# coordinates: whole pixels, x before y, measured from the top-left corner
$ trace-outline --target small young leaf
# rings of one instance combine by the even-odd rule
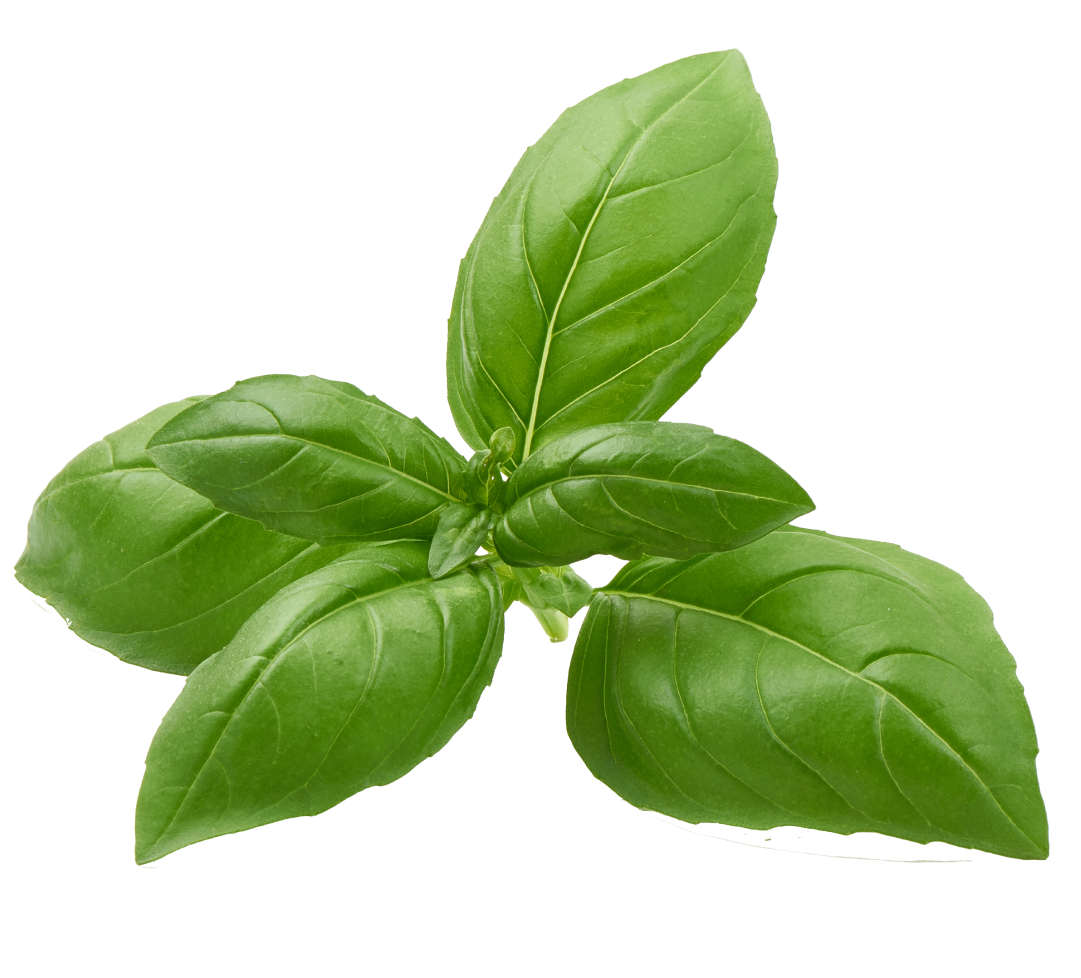
[[[700,426],[662,422],[627,422],[586,428],[549,443],[520,466],[507,484],[504,512],[495,527],[494,542],[503,561],[517,566],[567,564],[601,552],[631,560],[644,554],[679,558],[740,547],[814,508],[811,499],[789,475],[754,449]]]
[[[464,482],[465,492],[469,499],[482,508],[502,511],[502,502],[506,485],[501,476],[497,460],[490,450],[485,449],[475,452],[467,464]]]
[[[428,539],[434,534],[442,508],[465,499],[463,484],[466,460],[415,418],[411,419],[349,384],[308,377],[273,375],[241,381],[230,390],[199,402],[172,419],[151,438],[146,450],[164,472],[210,499],[218,508],[257,520],[271,529],[321,543],[405,538]]]
[[[338,557],[349,548],[321,548],[309,542],[266,530],[257,523],[216,509],[207,499],[164,475],[144,451],[148,439],[164,422],[202,399],[192,398],[162,406],[84,450],[53,479],[36,502],[29,522],[27,545],[16,567],[16,579],[54,606],[80,637],[128,662],[159,671],[188,675],[201,661],[227,645],[244,621],[280,588]]]
[[[453,504],[442,511],[428,557],[428,569],[432,577],[437,579],[445,576],[473,557],[484,542],[490,532],[495,516],[491,511],[464,504]]]
[[[777,168],[769,121],[741,53],[725,51],[686,58],[611,86],[567,110],[523,156],[489,210],[460,267],[450,316],[447,358],[448,397],[458,429],[472,448],[484,448],[492,431],[509,426],[518,437],[511,468],[552,439],[582,426],[633,419],[658,419],[697,380],[704,365],[734,335],[752,310],[775,226],[773,199]]]
[[[1036,737],[1013,660],[993,627],[991,611],[956,572],[892,545],[785,527],[737,551],[678,561],[651,558],[627,566],[595,597],[576,644],[568,682],[567,725],[572,742],[593,774],[634,805],[692,822],[718,822],[758,829],[795,825],[844,833],[872,831],[922,842],[939,840],[1019,858],[1047,858],[1047,822],[1035,771]]]
[[[317,814],[369,786],[389,784],[440,749],[473,713],[483,689],[490,683],[503,643],[503,615],[498,584],[492,569],[480,563],[436,582],[427,576],[427,546],[422,543],[394,543],[363,547],[281,591],[246,623],[229,646],[198,667],[165,717],[151,745],[136,814],[136,859],[143,864],[197,841],[291,817]]]
[[[509,461],[513,456],[516,445],[516,437],[512,427],[504,427],[494,431],[489,440],[489,447],[494,463],[501,464]]]
[[[571,618],[591,601],[593,587],[568,566],[535,568],[513,568],[514,576],[521,582],[523,595],[522,602],[535,609],[554,608]]]

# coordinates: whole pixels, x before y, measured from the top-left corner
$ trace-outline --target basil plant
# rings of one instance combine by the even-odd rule
[[[632,804],[685,820],[763,829],[784,825],[935,840],[1030,860],[1048,856],[1047,822],[1035,772],[1036,736],[1014,662],[993,627],[990,609],[956,572],[892,545],[788,526],[815,507],[805,490],[779,466],[749,446],[696,425],[659,421],[751,313],[774,230],[777,167],[769,120],[739,52],[695,55],[610,87],[567,110],[519,161],[461,262],[447,334],[447,394],[459,432],[476,453],[468,460],[425,426],[346,382],[284,375],[249,378],[223,393],[166,404],[84,450],[55,477],[34,505],[17,579],[56,608],[82,638],[133,664],[189,677],[150,745],[136,812],[136,860],[143,864],[200,840],[330,808],[360,790],[394,781],[441,748],[472,715],[502,652],[505,611],[515,599],[530,608],[553,642],[567,637],[569,618],[588,606],[570,665],[566,709],[568,735],[591,773]],[[629,561],[609,584],[595,592],[569,565],[598,553]]]

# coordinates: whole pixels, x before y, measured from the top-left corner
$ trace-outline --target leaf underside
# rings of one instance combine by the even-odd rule
[[[1047,858],[1047,822],[1035,771],[1036,737],[1012,658],[994,629],[989,608],[961,577],[945,567],[886,544],[785,527],[739,550],[678,561],[651,559],[628,565],[594,600],[575,648],[568,685],[567,723],[572,742],[593,773],[631,803],[691,822],[718,822],[758,829],[794,825],[845,833],[872,831],[922,842],[937,840],[1020,858]]]

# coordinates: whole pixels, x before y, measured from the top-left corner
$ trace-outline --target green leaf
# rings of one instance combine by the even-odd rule
[[[507,484],[504,514],[497,523],[493,540],[502,559],[513,565],[550,565],[570,563],[601,552],[631,560],[644,554],[679,558],[740,547],[814,508],[811,499],[789,475],[754,449],[700,426],[662,422],[629,422],[584,428],[548,444],[519,467]]]
[[[512,429],[505,427],[494,432],[491,437],[489,448],[478,450],[468,462],[464,481],[465,493],[474,502],[485,508],[492,508],[498,512],[502,512],[502,503],[505,487],[501,466],[511,459],[515,445],[515,437]]]
[[[489,211],[460,267],[450,319],[447,362],[448,396],[457,427],[471,447],[484,448],[492,431],[507,425],[517,434],[516,463],[568,430],[599,423],[658,418],[693,385],[705,364],[741,326],[754,305],[776,219],[772,206],[777,167],[768,117],[740,52],[728,51],[689,57],[607,88],[564,112],[543,137],[527,150]]]
[[[436,533],[432,541],[428,559],[428,568],[432,578],[441,578],[472,558],[485,541],[494,521],[495,514],[488,510],[464,504],[447,506],[441,513]]]
[[[152,433],[172,417],[201,399],[191,398],[162,406],[84,450],[53,479],[36,502],[29,522],[27,545],[16,567],[16,579],[54,606],[80,637],[128,662],[156,670],[185,675],[208,656],[223,648],[252,613],[280,588],[340,555],[345,548],[324,549],[308,542],[266,530],[258,523],[219,511],[206,498],[176,482],[157,469],[143,449]]]
[[[534,609],[555,608],[568,617],[572,617],[590,602],[593,594],[593,587],[568,566],[534,568],[513,568],[513,573],[522,585],[522,596],[518,599]]]
[[[1013,660],[993,627],[990,609],[956,572],[893,545],[786,527],[740,550],[682,561],[651,559],[626,566],[595,598],[580,633],[569,672],[567,732],[592,773],[633,804],[691,822],[719,822],[756,829],[793,825],[844,833],[872,831],[922,842],[937,840],[1020,858],[1046,858],[1048,851],[1047,821],[1035,771],[1036,736]]]
[[[265,527],[321,543],[432,537],[444,506],[464,500],[463,483],[466,462],[455,450],[416,419],[409,418],[349,384],[308,377],[273,375],[241,381],[228,391],[206,399],[179,414],[155,433],[146,450],[164,472],[210,499],[217,507],[261,522]]]
[[[499,465],[491,451],[484,449],[476,452],[468,461],[464,483],[466,495],[475,503],[483,508],[491,508],[502,512],[502,500],[506,485],[500,473]]]
[[[136,812],[136,859],[142,864],[201,840],[292,817],[318,814],[367,787],[391,783],[440,749],[473,714],[482,691],[490,682],[502,647],[503,617],[499,588],[493,571],[481,563],[437,582],[427,576],[427,545],[413,542],[362,548],[284,589],[252,616],[229,645],[194,671],[151,744]]]
[[[504,427],[494,431],[489,440],[489,447],[494,463],[501,464],[507,462],[512,459],[516,445],[516,437],[514,431],[511,427]]]

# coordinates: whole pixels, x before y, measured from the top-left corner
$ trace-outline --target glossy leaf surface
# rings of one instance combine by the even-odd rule
[[[891,545],[785,527],[740,550],[681,561],[649,559],[627,566],[595,598],[575,649],[568,686],[567,723],[572,742],[593,773],[631,803],[691,822],[718,822],[758,829],[794,825],[845,833],[872,831],[922,842],[937,840],[1020,858],[1046,858],[1048,851],[1047,823],[1035,771],[1036,737],[1013,660],[995,631],[988,606],[954,571]]]
[[[704,365],[740,327],[752,309],[776,221],[772,205],[777,169],[769,121],[740,52],[729,51],[689,57],[611,86],[567,110],[524,155],[491,208],[461,264],[449,323],[448,395],[459,432],[473,448],[484,448],[492,431],[508,425],[516,435],[515,463],[567,430],[597,423],[659,418],[697,380]]]
[[[631,560],[645,554],[679,558],[740,547],[814,508],[812,501],[798,484],[772,461],[743,443],[716,434],[702,426],[662,422],[629,422],[584,428],[548,444],[518,468],[507,485],[504,514],[497,523],[493,540],[503,560],[514,565],[550,565],[570,563],[601,552]]]
[[[489,684],[502,647],[503,615],[498,584],[490,568],[479,564],[436,582],[427,577],[427,546],[419,542],[366,546],[282,590],[247,622],[229,646],[198,667],[165,717],[151,745],[136,813],[136,859],[146,863],[193,842],[286,818],[320,813],[368,786],[389,784],[440,749],[473,713],[483,689]]]
[[[219,508],[259,521],[269,528],[321,543],[432,537],[444,506],[464,499],[462,486],[466,462],[455,450],[416,419],[409,418],[349,384],[308,377],[274,375],[241,381],[228,391],[198,402],[165,424],[148,444],[148,452],[165,473],[210,499]]]
[[[506,487],[498,462],[490,450],[484,449],[476,452],[468,461],[464,483],[465,493],[472,502],[485,509],[502,510],[502,498]]]
[[[436,533],[432,541],[428,559],[429,572],[433,578],[443,577],[473,557],[486,540],[494,519],[494,514],[489,510],[463,504],[447,506],[441,513]]]
[[[216,509],[207,499],[162,474],[143,449],[150,436],[173,416],[201,399],[193,398],[162,406],[82,451],[52,480],[36,502],[28,526],[28,544],[16,567],[16,579],[54,606],[79,636],[129,662],[156,670],[186,675],[206,657],[223,648],[250,615],[280,588],[339,556],[344,548],[324,549],[305,541],[266,530],[257,523]]]

